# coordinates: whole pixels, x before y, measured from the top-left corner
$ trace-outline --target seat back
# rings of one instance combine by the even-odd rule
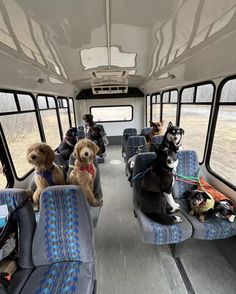
[[[97,127],[101,129],[101,134],[102,136],[106,136],[107,135],[105,131],[104,126],[101,124],[96,124],[96,128]]]
[[[78,186],[72,185],[67,186],[55,186],[46,188],[42,194],[40,200],[40,219],[35,234],[33,242],[33,261],[36,266],[51,264],[57,262],[69,261],[94,262],[94,246],[92,222],[88,204],[82,191]]]
[[[134,128],[126,128],[126,130],[125,128],[123,132],[122,143],[122,156],[125,157],[126,155],[126,150],[128,139],[131,136],[137,136],[137,130]]]
[[[0,189],[0,205],[6,204],[8,208],[9,213],[14,221],[16,221],[18,225],[19,239],[19,246],[18,250],[19,256],[18,265],[23,269],[31,268],[34,267],[32,256],[32,243],[35,230],[36,226],[36,223],[33,208],[28,198],[27,193],[24,189],[8,188],[10,189]]]
[[[85,131],[81,129],[78,129],[76,133],[77,139],[80,140],[84,138],[85,138]]]
[[[148,150],[146,140],[144,136],[132,136],[128,138],[128,140],[126,150],[126,160],[128,163],[128,159],[138,153],[143,152],[147,152]],[[141,148],[140,149],[140,150],[137,149]]]
[[[146,127],[141,130],[141,134],[139,135],[145,136],[149,134],[152,130],[152,128],[150,127]]]
[[[182,176],[193,177],[198,177],[199,167],[200,169],[197,154],[195,151],[189,150],[185,150],[181,151],[178,151],[177,155],[178,157],[178,164],[176,173]],[[196,188],[196,185],[187,183],[188,182],[184,181],[175,180],[174,186],[173,189],[173,194],[174,198],[184,198],[183,193],[188,190],[192,190]]]
[[[133,170],[133,175],[132,173],[133,179],[132,183],[133,189],[133,202],[135,206],[137,202],[138,202],[141,189],[140,186],[142,179],[142,173],[146,171],[149,168],[156,157],[156,153],[154,152],[145,152],[143,153],[137,154],[136,159],[135,157],[135,162]]]

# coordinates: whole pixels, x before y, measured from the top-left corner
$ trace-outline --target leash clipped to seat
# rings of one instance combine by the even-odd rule
[[[131,180],[132,182],[136,180],[144,177],[144,175],[152,168],[149,168],[147,169],[143,172],[141,172],[134,176]]]

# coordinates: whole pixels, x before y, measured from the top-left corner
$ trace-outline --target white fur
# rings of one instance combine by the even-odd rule
[[[180,209],[180,205],[178,203],[177,204],[173,198],[172,193],[169,194],[165,193],[164,193],[166,200],[168,203],[172,208],[171,212],[174,212]]]

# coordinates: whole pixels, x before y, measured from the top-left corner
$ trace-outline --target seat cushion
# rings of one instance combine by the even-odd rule
[[[163,225],[155,222],[150,219],[145,215],[138,209],[135,209],[142,239],[145,243],[158,245],[165,244],[178,243],[184,241],[192,236],[192,227],[191,225],[181,212],[174,213],[173,215],[180,216],[182,220],[180,223],[172,225]]]
[[[24,294],[34,293],[41,294],[45,293],[61,294],[65,293],[92,294],[95,280],[95,267],[94,263],[70,262],[64,262],[62,263],[55,263],[50,265],[44,266],[40,266],[35,269],[29,278],[21,293]]]
[[[192,237],[198,239],[211,240],[218,239],[222,239],[230,237],[236,234],[236,222],[231,223],[227,220],[221,220],[213,217],[206,219],[204,223],[201,223],[196,216],[190,216],[188,212],[188,202],[186,199],[182,199],[178,201],[180,203],[182,212],[186,217],[191,224],[193,228],[193,233]]]

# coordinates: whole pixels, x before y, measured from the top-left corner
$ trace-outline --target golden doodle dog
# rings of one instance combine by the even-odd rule
[[[35,168],[35,175],[34,177],[36,185],[36,191],[33,193],[32,198],[34,204],[37,205],[39,204],[39,199],[41,194],[46,187],[56,185],[64,185],[65,181],[63,173],[61,169],[53,162],[55,156],[54,152],[50,146],[45,143],[35,143],[30,146],[27,151],[27,158],[28,162],[32,164]]]
[[[79,185],[83,191],[90,205],[97,207],[102,205],[102,200],[97,200],[95,197],[93,192],[94,182],[96,175],[96,168],[93,163],[96,156],[100,148],[93,142],[89,139],[85,138],[76,143],[73,154],[76,160],[75,161],[74,169],[71,172],[68,180],[69,184]]]

